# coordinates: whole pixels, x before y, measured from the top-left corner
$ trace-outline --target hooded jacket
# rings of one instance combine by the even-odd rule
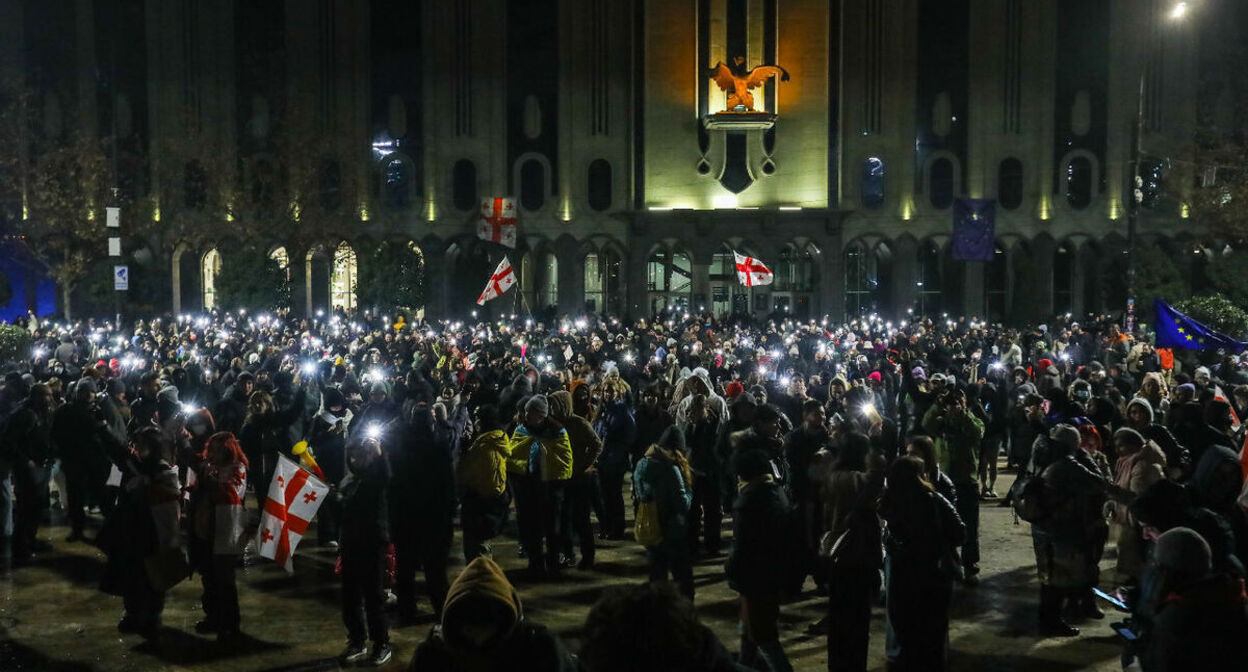
[[[664,543],[688,544],[687,520],[692,498],[691,487],[686,483],[676,460],[668,450],[654,444],[637,464],[633,480],[633,492],[638,501],[654,501],[657,507]]]
[[[1129,418],[1131,408],[1136,407],[1141,408],[1148,417],[1148,424],[1142,427],[1135,427],[1147,441],[1153,442],[1165,456],[1167,473],[1173,477],[1177,477],[1188,470],[1190,463],[1190,456],[1188,450],[1180,444],[1168,428],[1157,422],[1155,410],[1152,405],[1146,398],[1136,397],[1127,404],[1127,417]]]
[[[572,466],[573,474],[581,474],[595,463],[602,452],[603,443],[588,420],[572,413],[572,394],[567,391],[559,391],[547,395],[551,417],[560,422],[567,431],[572,450]]]
[[[472,444],[459,461],[456,467],[456,480],[461,489],[484,498],[493,498],[502,495],[506,486],[506,460],[511,452],[510,442],[506,433],[500,430],[492,430],[476,436]]]
[[[507,579],[501,567],[489,558],[479,557],[471,562],[451,585],[445,601],[441,625],[432,629],[426,640],[419,645],[408,669],[420,672],[474,672],[507,669],[522,669],[537,672],[574,672],[578,668],[558,638],[543,627],[524,620],[522,603],[517,592]],[[466,646],[462,636],[464,626],[475,625],[473,617],[483,613],[493,614],[502,619],[495,623],[500,635],[482,650]]]
[[[540,434],[532,434],[527,426],[522,424],[517,427],[511,437],[511,452],[507,464],[507,469],[514,473],[539,475],[543,482],[570,479],[573,474],[573,460],[572,447],[567,429],[560,428],[556,431],[544,431]]]
[[[1243,643],[1248,637],[1248,611],[1243,580],[1223,575],[1213,575],[1166,597],[1159,609],[1140,657],[1141,667],[1146,672],[1191,669],[1207,670],[1217,672],[1243,669]]]

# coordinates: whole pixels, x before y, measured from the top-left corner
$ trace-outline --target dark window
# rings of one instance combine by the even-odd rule
[[[462,211],[470,210],[476,207],[478,198],[477,191],[477,172],[473,161],[462,159],[454,165],[452,173],[452,199],[455,209]]]
[[[1092,175],[1093,169],[1091,161],[1085,157],[1076,157],[1069,162],[1067,166],[1066,182],[1067,188],[1066,198],[1071,207],[1081,210],[1089,206],[1092,200],[1093,193],[1093,180]]]
[[[942,210],[948,208],[952,205],[954,197],[954,170],[952,161],[947,158],[939,158],[930,165],[929,186],[929,201],[934,208]]]
[[[532,211],[539,210],[543,206],[546,194],[545,171],[541,163],[534,159],[529,159],[521,166],[520,177],[520,200],[522,208]]]
[[[879,157],[868,157],[862,165],[860,196],[863,207],[870,209],[876,209],[883,206],[885,199],[885,164]]]
[[[412,189],[412,170],[410,165],[406,160],[396,159],[385,164],[383,171],[382,197],[385,206],[392,209],[403,209],[410,205]]]
[[[207,175],[200,163],[196,161],[186,163],[184,170],[184,201],[187,208],[201,211],[207,203],[208,180]]]
[[[1001,207],[1007,210],[1014,210],[1021,205],[1023,198],[1023,166],[1020,160],[1013,158],[1007,158],[1000,163],[998,171],[998,200]]]
[[[612,169],[610,163],[603,159],[597,159],[590,164],[588,170],[588,203],[593,210],[601,212],[610,208],[612,203]]]
[[[330,212],[338,210],[342,203],[342,195],[341,191],[342,183],[341,167],[338,161],[328,158],[322,161],[320,174],[321,192],[321,206],[325,211]]]

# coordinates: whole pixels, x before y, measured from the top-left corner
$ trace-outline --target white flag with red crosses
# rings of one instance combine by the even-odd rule
[[[517,279],[508,258],[504,257],[490,279],[477,301],[477,305],[484,305],[485,302],[502,295],[516,283]]]
[[[329,486],[284,456],[280,456],[269,488],[257,535],[258,555],[272,559],[289,572],[293,572],[292,556],[307,527],[329,492]]]
[[[764,263],[754,258],[741,255],[734,250],[734,254],[737,273],[740,284],[748,287],[773,284],[774,274]]]

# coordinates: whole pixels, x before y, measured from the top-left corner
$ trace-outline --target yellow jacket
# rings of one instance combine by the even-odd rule
[[[519,425],[511,437],[511,454],[507,462],[508,472],[539,474],[542,481],[566,480],[572,478],[573,468],[572,449],[567,430],[561,428],[552,436],[533,436],[524,425]]]
[[[496,497],[504,492],[506,483],[506,461],[511,453],[511,446],[507,434],[500,430],[493,430],[480,435],[475,438],[468,451],[461,457],[456,470],[456,481],[460,488],[486,498]]]

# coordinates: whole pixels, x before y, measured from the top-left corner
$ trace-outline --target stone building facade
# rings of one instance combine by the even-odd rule
[[[186,206],[199,170],[162,139],[198,138],[238,171],[244,198],[262,179],[284,109],[305,111],[322,131],[359,153],[357,202],[341,203],[330,231],[341,243],[300,241],[298,210],[249,222],[250,233],[288,263],[297,309],[309,311],[352,300],[342,260],[367,264],[365,252],[381,240],[415,244],[424,259],[429,314],[465,314],[504,250],[474,237],[480,198],[510,196],[519,204],[520,244],[509,254],[522,276],[518,296],[486,307],[505,312],[551,305],[568,314],[600,309],[637,316],[665,307],[837,317],[865,313],[971,314],[1015,321],[1117,308],[1124,303],[1128,198],[1138,117],[1149,170],[1165,171],[1170,199],[1139,216],[1140,245],[1161,245],[1194,274],[1185,190],[1196,182],[1183,158],[1196,126],[1201,24],[1172,19],[1160,0],[252,0],[22,0],[0,10],[0,51],[6,68],[47,70],[45,97],[89,100],[73,122],[102,135],[118,134],[124,164],[139,172],[132,216],[158,219],[160,232],[136,243],[151,255],[151,277],[167,289],[167,307],[187,313],[210,305],[213,272],[231,272],[229,251],[209,236],[221,214]],[[959,197],[995,199],[997,248],[993,263],[965,263],[951,255],[952,204]],[[790,73],[754,90],[757,113],[749,124],[723,123],[725,96],[706,71],[737,56],[749,67],[770,62]],[[765,260],[777,273],[776,285],[747,289],[735,283],[733,249]],[[43,34],[50,22],[63,27],[59,43]]]

